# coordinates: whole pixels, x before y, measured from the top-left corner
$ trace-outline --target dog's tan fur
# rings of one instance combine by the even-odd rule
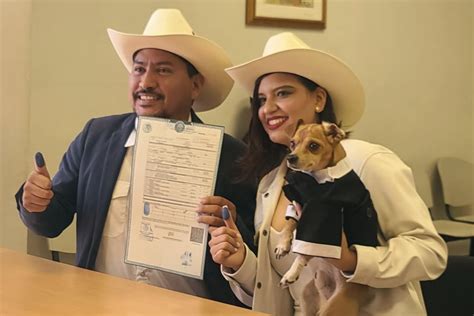
[[[334,165],[346,156],[345,152],[340,142],[345,136],[345,132],[334,124],[324,122],[321,124],[314,124],[300,125],[297,130],[291,141],[291,155],[296,155],[298,159],[295,165],[289,166],[295,170],[302,170],[311,172],[321,170]],[[311,147],[314,143],[318,149],[312,151]]]
[[[336,315],[358,315],[359,307],[363,299],[367,298],[368,286],[346,282],[339,270],[323,258],[314,257],[306,255],[298,254],[292,265],[280,282],[281,287],[285,287],[297,280],[303,268],[308,265],[314,275],[314,279],[305,288],[302,294],[302,309],[305,315],[317,315],[321,316]],[[339,141],[345,138],[345,133],[335,124],[323,122],[322,124],[311,124],[299,126],[291,141],[291,152],[289,157],[293,156],[297,158],[293,163],[288,162],[289,167],[295,170],[314,172],[334,165],[347,155]],[[282,231],[282,236],[275,250],[277,258],[284,256],[290,251],[293,233],[298,223],[292,219],[288,219]]]

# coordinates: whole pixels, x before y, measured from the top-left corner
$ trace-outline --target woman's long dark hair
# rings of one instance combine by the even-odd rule
[[[259,119],[258,112],[260,107],[259,94],[259,87],[263,78],[269,75],[269,73],[258,78],[255,83],[251,105],[252,116],[245,139],[248,145],[248,151],[239,162],[238,166],[240,171],[239,181],[256,181],[257,184],[262,177],[280,164],[288,152],[287,146],[279,144],[273,143],[264,129]],[[324,109],[318,115],[319,120],[336,123],[336,118],[333,107],[332,101],[328,93]],[[295,74],[289,73],[294,76],[311,92],[315,91],[320,85],[304,77]]]

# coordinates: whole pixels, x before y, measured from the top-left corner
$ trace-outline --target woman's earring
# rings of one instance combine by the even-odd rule
[[[315,109],[318,114],[320,112],[320,108],[318,107],[315,108]]]

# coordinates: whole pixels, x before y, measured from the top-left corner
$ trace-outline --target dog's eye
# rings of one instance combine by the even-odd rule
[[[317,151],[320,147],[320,145],[318,143],[312,142],[309,145],[309,150],[313,152]]]
[[[295,147],[295,143],[292,139],[290,142],[290,147],[289,145],[290,150],[292,150],[293,151]]]

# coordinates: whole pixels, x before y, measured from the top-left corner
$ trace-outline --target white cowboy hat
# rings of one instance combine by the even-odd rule
[[[131,72],[133,64],[132,56],[136,51],[146,48],[154,48],[164,50],[180,56],[191,63],[204,77],[205,81],[199,95],[192,106],[195,111],[205,111],[216,107],[222,103],[229,93],[233,85],[231,78],[225,73],[224,69],[233,65],[229,57],[222,47],[207,39],[196,35],[180,11],[176,9],[158,9],[151,16],[142,34],[130,34],[119,32],[109,28],[107,32],[116,51],[127,70]]]
[[[343,129],[352,126],[360,119],[364,111],[365,103],[364,89],[360,81],[353,71],[341,60],[325,52],[313,49],[292,33],[285,32],[270,37],[265,45],[263,56],[248,62],[226,69],[227,73],[251,95],[252,95],[256,79],[267,73],[284,72],[297,74],[313,81],[327,90],[332,99],[337,120],[341,122]]]

